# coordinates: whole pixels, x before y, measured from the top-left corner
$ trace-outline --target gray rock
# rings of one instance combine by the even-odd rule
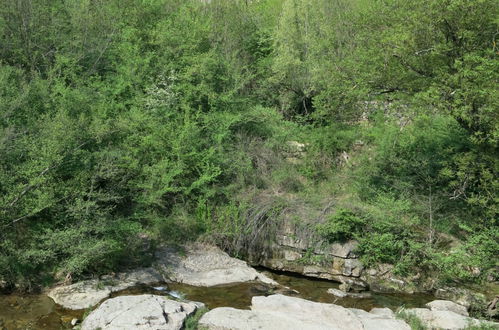
[[[183,326],[185,318],[204,305],[200,303],[188,302],[179,302],[168,299],[162,296],[148,295],[141,295],[137,296],[122,296],[107,300],[89,315],[82,324],[82,330],[93,330],[97,329],[106,330],[123,329],[180,330]]]
[[[420,291],[423,287],[418,287],[414,284],[398,278],[393,277],[367,276],[362,276],[361,279],[368,283],[371,291],[378,292],[384,292],[388,293],[397,292],[402,292],[411,294]]]
[[[449,311],[465,316],[469,316],[467,309],[467,308],[451,301],[443,300],[436,300],[426,304],[426,308],[427,307],[432,311]]]
[[[486,299],[484,295],[467,289],[462,288],[450,287],[443,287],[445,288],[440,288],[435,291],[435,297],[446,300],[450,300],[464,306],[468,309],[472,304],[477,305],[486,306]]]
[[[198,324],[204,329],[217,330],[239,330],[262,329],[271,329],[280,330],[299,329],[295,327],[300,325],[300,329],[306,330],[309,329],[315,329],[314,326],[317,326],[316,330],[329,329],[325,326],[317,325],[310,325],[306,328],[303,323],[297,324],[295,319],[286,315],[280,315],[278,316],[272,313],[258,313],[248,310],[242,310],[226,307],[219,308],[216,308],[203,315]]]
[[[388,317],[347,309],[338,305],[313,302],[298,298],[288,297],[280,295],[273,295],[266,297],[253,297],[251,310],[239,310],[231,308],[217,308],[207,313],[201,318],[199,325],[212,330],[241,329],[258,329],[287,330],[291,329],[310,330],[319,330],[323,329],[336,330],[378,329],[391,330],[411,330],[405,322]]]
[[[372,268],[370,268],[366,271],[367,275],[372,276],[376,276],[381,277],[386,275],[392,272],[393,268],[393,265],[387,264],[380,264]]]
[[[390,318],[395,318],[395,314],[391,309],[387,308],[372,308],[370,312],[371,314],[384,316]]]
[[[342,291],[342,290],[331,288],[327,290],[327,293],[334,295],[334,296],[342,298],[347,297],[347,292]]]
[[[328,278],[326,277],[330,275],[329,274],[323,267],[315,265],[307,265],[303,267],[303,274],[307,276],[313,277],[324,278]]]
[[[207,287],[212,286],[233,283],[237,283],[257,280],[270,285],[278,285],[277,282],[258,272],[241,260],[233,258],[216,247],[210,246],[191,246],[186,248],[185,255],[183,255],[177,250],[169,248],[165,248],[157,252],[158,266],[162,271],[167,280],[183,283],[195,286]]]
[[[299,298],[280,295],[274,295],[266,297],[253,297],[252,302],[251,310],[259,314],[263,314],[270,313],[281,319],[283,318],[288,319],[290,318],[295,320],[295,324],[294,329],[318,329],[335,327],[339,329],[358,329],[362,327],[361,322],[357,319],[353,313],[342,307],[332,304],[326,304],[314,302]],[[297,326],[302,323],[304,326]],[[267,329],[272,329],[272,327],[267,327]]]
[[[153,268],[143,268],[141,269],[137,269],[129,272],[123,273],[118,274],[117,278],[121,281],[129,283],[133,283],[134,285],[139,284],[151,284],[163,282],[163,278],[159,272]]]
[[[109,297],[112,292],[116,292],[140,284],[149,284],[163,281],[161,275],[155,270],[151,268],[144,268],[125,273],[121,273],[115,276],[106,276],[101,280],[91,280],[83,281],[70,285],[57,287],[50,290],[47,295],[54,300],[54,302],[62,306],[67,309],[76,310],[85,309],[94,306],[104,299]]]
[[[350,283],[345,282],[340,284],[339,289],[343,291],[343,292],[347,292],[351,290],[352,286]]]
[[[341,276],[343,277],[339,277],[339,281],[344,285],[340,285],[340,290],[344,287],[347,287],[349,291],[350,290],[362,291],[368,289],[367,284],[363,281],[359,279],[355,278],[347,277]]]
[[[381,317],[379,318],[372,315],[368,316],[360,318],[362,322],[364,330],[377,330],[381,329],[386,330],[409,330],[412,328],[408,324],[401,320]]]
[[[351,279],[355,280],[355,286],[363,288],[367,287],[366,283],[361,277],[364,271],[363,265],[354,253],[358,245],[357,241],[351,240],[344,243],[335,243],[331,244],[323,241],[314,244],[310,237],[305,236],[300,233],[296,234],[296,229],[290,223],[285,221],[281,230],[276,236],[275,242],[272,246],[269,254],[259,258],[254,262],[271,269],[298,273],[309,277],[313,277],[341,282]],[[321,258],[322,262],[312,262],[313,258],[308,262],[296,262],[304,257],[302,256],[313,247],[313,256]]]
[[[76,310],[85,309],[93,306],[97,304],[102,300],[108,297],[111,293],[110,287],[99,285],[99,280],[89,280],[80,282],[67,286],[58,287],[54,288],[48,292],[48,296],[53,299],[55,303],[62,306],[67,309]]]
[[[410,326],[401,320],[395,319],[394,315],[384,314],[375,314],[358,309],[348,308],[361,320],[364,330],[377,330],[381,329],[396,330],[396,329],[403,330],[411,330]]]
[[[288,296],[291,296],[300,294],[300,292],[294,289],[292,289],[286,286],[280,286],[274,290],[274,294],[280,294]]]
[[[290,267],[286,267],[286,265],[282,265],[284,266],[278,269],[288,271],[299,273],[309,277],[313,277],[318,278],[325,279],[347,284],[352,288],[358,290],[364,290],[368,287],[365,282],[359,279],[352,277],[341,275],[337,275],[333,272],[331,268],[328,268],[316,265],[308,265],[295,268]],[[275,266],[276,264],[270,265]]]
[[[371,296],[372,295],[368,292],[355,293],[351,292],[347,292],[340,290],[332,288],[331,288],[327,290],[328,293],[336,296],[341,298],[348,297],[352,298],[361,299],[370,298]]]
[[[282,234],[276,236],[276,241],[279,246],[289,247],[304,251],[308,249],[308,242],[290,235],[282,235]]]
[[[370,298],[372,297],[371,293],[367,292],[353,293],[355,292],[351,292],[347,293],[347,296],[351,298],[361,299],[365,299]]]
[[[291,250],[284,250],[283,252],[284,258],[285,260],[290,261],[295,261],[303,257],[302,256],[300,253],[299,253],[295,251]]]
[[[334,243],[325,251],[329,254],[336,257],[345,258],[355,258],[356,256],[354,252],[358,245],[358,241],[350,240],[344,243]]]
[[[428,309],[422,308],[414,308],[405,310],[407,313],[411,313],[415,315],[422,321],[424,325],[433,329],[454,330],[460,329],[464,329],[470,326],[479,325],[480,321],[449,311],[435,310],[433,311]]]
[[[345,259],[343,271],[343,275],[348,276],[358,277],[362,274],[363,267],[362,263],[357,259]]]

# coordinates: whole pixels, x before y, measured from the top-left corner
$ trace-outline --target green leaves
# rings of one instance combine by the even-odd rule
[[[435,231],[446,230],[466,241],[466,251],[476,248],[484,265],[492,247],[487,229],[497,225],[497,161],[498,118],[497,6],[493,0],[410,0],[268,0],[264,1],[102,0],[62,1],[6,0],[0,11],[0,235],[0,279],[30,281],[58,269],[82,276],[91,272],[103,272],[124,262],[127,251],[138,249],[143,236],[183,241],[215,228],[232,228],[238,235],[251,234],[252,226],[240,230],[240,208],[255,209],[251,203],[260,194],[298,198],[346,173],[352,177],[342,178],[354,201],[317,228],[327,240],[360,238],[369,262],[398,262],[405,271],[410,265],[427,262],[434,251]],[[257,220],[264,222],[279,212],[270,212]],[[442,259],[442,264],[459,263],[451,257]],[[359,235],[364,230],[372,237]]]
[[[318,234],[325,238],[330,242],[343,241],[354,238],[358,233],[362,231],[366,224],[366,220],[356,215],[351,211],[343,209],[338,209],[334,215],[327,219],[327,220],[324,224],[320,224],[316,227]]]

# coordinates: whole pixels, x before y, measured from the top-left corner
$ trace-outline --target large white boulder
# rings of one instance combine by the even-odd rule
[[[112,292],[116,292],[140,284],[150,284],[164,281],[162,277],[156,270],[149,268],[143,268],[124,273],[117,274],[116,276],[105,276],[105,278],[100,280],[89,280],[83,281],[70,285],[56,287],[50,290],[47,295],[54,300],[55,303],[60,305],[67,309],[76,310],[85,309],[94,306],[104,299],[109,297]]]
[[[426,326],[432,329],[455,330],[464,329],[472,325],[479,325],[480,323],[478,320],[467,317],[460,314],[455,313],[451,311],[435,310],[431,310],[424,308],[413,308],[411,309],[406,309],[407,313],[411,313],[418,317],[422,322]]]
[[[369,312],[372,314],[384,316],[388,318],[395,318],[395,314],[391,309],[387,308],[374,308]]]
[[[317,329],[317,330],[328,329],[328,327],[318,324],[311,320],[310,323],[305,324],[302,322],[297,323],[297,322],[293,317],[284,314],[275,316],[277,315],[270,313],[258,313],[248,310],[242,310],[226,307],[220,307],[222,308],[217,308],[207,313],[201,318],[200,323],[201,327],[213,330],[239,330],[262,329],[288,330],[293,329],[299,329],[297,327],[304,330],[308,330]]]
[[[166,280],[183,283],[195,286],[207,287],[225,284],[245,282],[256,280],[273,285],[277,285],[276,282],[247,265],[244,261],[233,258],[218,248],[213,246],[193,246],[187,247],[183,254],[176,249],[168,248],[163,248],[156,253],[158,265],[164,275]]]
[[[435,300],[431,302],[426,304],[426,308],[427,307],[432,311],[449,311],[465,316],[469,316],[467,309],[465,306],[446,300]]]
[[[149,295],[139,295],[137,296],[122,296],[107,300],[95,310],[83,321],[81,330],[119,330],[133,329],[142,330],[180,330],[183,326],[185,319],[199,308],[205,305],[193,302],[179,302],[171,300],[163,296]]]
[[[296,329],[305,330],[319,330],[323,329],[338,330],[376,329],[393,330],[410,330],[409,326],[404,322],[396,319],[392,316],[372,314],[364,311],[352,310],[333,304],[318,303],[298,298],[279,295],[274,295],[266,297],[253,297],[251,310],[239,310],[231,308],[217,308],[205,314],[199,322],[200,326],[213,330],[224,330],[228,329],[243,330],[253,329],[286,330]]]
[[[89,280],[80,282],[70,285],[57,287],[50,290],[47,295],[54,300],[55,303],[62,306],[67,309],[77,310],[89,308],[97,304],[102,300],[108,297],[111,293],[110,287],[106,286],[100,285],[98,280]]]
[[[382,313],[365,312],[364,310],[351,308],[349,310],[353,312],[360,320],[363,327],[360,329],[367,330],[378,330],[380,329],[387,330],[385,329],[392,330],[398,329],[403,330],[410,330],[410,326],[403,321],[396,319],[393,313],[390,314],[386,312]]]

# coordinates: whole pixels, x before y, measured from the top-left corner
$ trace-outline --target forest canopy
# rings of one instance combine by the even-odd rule
[[[498,226],[499,50],[497,45],[499,8],[495,0],[209,0],[3,0],[0,12],[0,281],[26,289],[48,283],[61,274],[77,278],[147,262],[148,249],[157,244],[205,238],[224,243],[227,250],[236,254],[243,235],[249,235],[245,220],[265,195],[269,222],[274,210],[291,198],[312,201],[328,196],[336,198],[337,212],[318,228],[318,233],[331,240],[357,238],[364,263],[393,263],[402,274],[421,271],[434,272],[443,281],[478,281],[498,275],[499,230]],[[289,161],[290,140],[306,146],[306,153],[300,161]],[[451,252],[445,239],[459,243]],[[346,153],[349,162],[339,161]]]

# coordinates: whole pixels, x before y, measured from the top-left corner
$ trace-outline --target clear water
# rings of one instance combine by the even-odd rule
[[[73,318],[82,318],[84,311],[75,311],[65,310],[53,302],[53,300],[45,295],[20,295],[12,294],[10,295],[0,295],[0,330],[30,329],[51,329],[49,330],[70,328],[70,323]]]
[[[41,329],[46,330],[71,328],[70,322],[74,318],[82,319],[86,310],[74,311],[66,310],[54,304],[52,300],[45,295],[12,295],[0,295],[0,330],[31,329]],[[339,298],[327,293],[328,288],[338,288],[338,284],[330,281],[318,280],[290,274],[267,272],[267,275],[272,277],[282,285],[299,292],[298,293],[286,292],[281,293],[319,302],[333,303],[347,307],[351,307],[369,310],[374,307],[387,307],[395,309],[401,306],[412,307],[421,307],[426,303],[434,299],[432,295],[422,294],[411,295],[405,294],[386,294],[372,293],[372,297],[367,299]],[[256,283],[243,283],[204,288],[178,283],[169,284],[168,288],[184,295],[185,299],[203,302],[210,309],[223,306],[245,309],[250,307],[252,297],[276,293],[264,285]],[[167,291],[155,290],[153,286],[139,286],[115,293],[112,297],[122,295],[135,295],[148,293],[169,296]]]

